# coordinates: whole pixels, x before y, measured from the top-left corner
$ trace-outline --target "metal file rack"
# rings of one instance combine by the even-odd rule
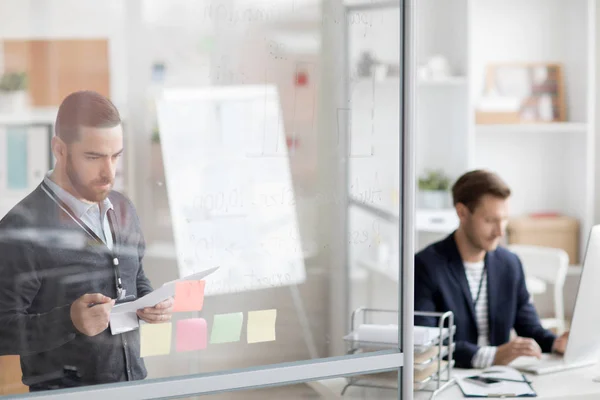
[[[452,312],[439,313],[433,312],[414,312],[415,316],[438,318],[439,335],[428,344],[414,347],[415,361],[414,368],[422,371],[427,369],[426,377],[420,380],[414,379],[414,390],[432,392],[431,399],[454,382],[452,377],[455,327],[454,322],[454,316]],[[398,343],[390,343],[363,341],[359,339],[357,329],[360,324],[366,324],[369,319],[378,315],[397,316],[398,310],[390,310],[361,307],[353,311],[351,319],[351,332],[343,338],[348,346],[347,354],[351,354],[388,349],[398,349]],[[397,373],[393,372],[374,375],[366,375],[347,378],[347,383],[341,392],[342,396],[350,386],[397,390]]]

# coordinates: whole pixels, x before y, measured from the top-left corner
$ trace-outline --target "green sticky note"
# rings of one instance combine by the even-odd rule
[[[219,314],[214,316],[213,324],[211,334],[210,343],[213,344],[223,343],[238,342],[240,339],[243,322],[243,315],[242,311],[237,313]]]
[[[167,323],[153,324],[145,323],[140,325],[140,336],[141,340],[140,349],[140,357],[143,357],[169,354],[171,350],[172,323]]]
[[[274,341],[276,340],[276,332],[275,328],[277,312],[277,309],[268,309],[270,310],[252,311],[248,312],[247,341],[249,343],[256,343]]]

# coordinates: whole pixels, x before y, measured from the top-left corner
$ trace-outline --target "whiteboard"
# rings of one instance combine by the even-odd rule
[[[293,188],[279,98],[276,87],[269,85],[246,85],[185,89],[167,89],[157,101],[157,112],[169,204],[172,219],[180,278],[218,265],[218,271],[206,278],[205,295],[232,293],[301,283],[305,281],[305,267],[295,205],[295,194]]]

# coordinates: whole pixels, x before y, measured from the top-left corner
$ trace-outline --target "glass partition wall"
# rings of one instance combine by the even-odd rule
[[[13,277],[0,285],[0,334],[15,341],[0,340],[0,395],[64,399],[169,398],[207,395],[211,398],[272,398],[355,395],[370,378],[387,381],[371,398],[412,398],[412,348],[412,235],[413,181],[409,101],[410,10],[404,1],[293,0],[277,2],[243,0],[153,0],[103,1],[44,0],[35,2],[0,0],[0,73],[4,85],[14,81],[22,102],[0,90],[0,248],[0,274]],[[387,324],[398,326],[389,345],[358,349],[358,331]],[[81,116],[101,103],[118,118],[96,126]],[[77,137],[66,139],[66,97],[72,95]],[[89,95],[97,96],[93,107],[81,108]],[[96,206],[99,224],[86,214]],[[93,329],[82,322],[93,320],[103,326]]]

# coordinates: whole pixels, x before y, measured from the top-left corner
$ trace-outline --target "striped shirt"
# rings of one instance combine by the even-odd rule
[[[483,275],[484,267],[484,261],[474,263],[468,262],[464,262],[466,276],[468,281],[471,294],[473,301],[476,301],[479,291],[479,297],[475,309],[478,332],[478,344],[479,348],[472,360],[472,364],[474,368],[486,368],[492,365],[496,352],[496,347],[489,345],[488,332],[489,334],[488,317],[487,280],[487,274]]]

